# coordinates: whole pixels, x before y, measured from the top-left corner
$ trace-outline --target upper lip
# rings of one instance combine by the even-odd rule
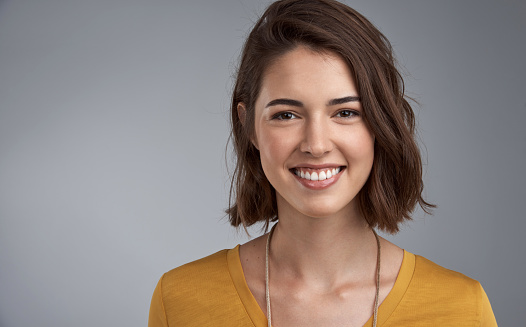
[[[320,169],[329,169],[336,168],[344,166],[344,165],[330,163],[326,164],[314,164],[303,163],[296,165],[292,168],[297,168],[295,169],[301,168]]]

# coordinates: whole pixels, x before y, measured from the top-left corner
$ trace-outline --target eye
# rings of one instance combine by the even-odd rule
[[[272,119],[279,120],[290,120],[296,118],[297,118],[293,113],[289,112],[281,112],[272,116]]]
[[[355,116],[359,116],[359,112],[352,110],[341,110],[334,116],[341,118],[350,118]]]

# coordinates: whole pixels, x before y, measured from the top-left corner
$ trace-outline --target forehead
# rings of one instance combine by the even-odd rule
[[[263,73],[263,78],[270,74],[279,74],[290,73],[301,74],[302,72],[306,74],[305,67],[308,66],[313,70],[309,70],[310,74],[317,68],[321,70],[325,70],[328,69],[334,72],[345,74],[350,73],[350,69],[342,58],[336,53],[326,50],[316,51],[304,46],[300,45],[278,57],[270,63]]]
[[[335,98],[345,96],[358,96],[353,76],[349,67],[345,61],[337,54],[330,52],[322,52],[314,51],[303,46],[300,46],[279,57],[268,66],[263,75],[259,98],[290,97],[311,98],[315,97],[322,98]]]

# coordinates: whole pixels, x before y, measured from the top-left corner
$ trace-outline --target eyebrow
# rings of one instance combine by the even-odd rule
[[[265,107],[266,108],[277,105],[284,105],[298,107],[303,107],[304,105],[303,103],[297,100],[282,98],[278,99],[275,99],[269,102]],[[346,97],[338,98],[330,100],[327,104],[328,106],[332,106],[350,102],[355,102],[360,101],[360,97],[358,96],[348,96]]]
[[[299,101],[291,99],[287,99],[281,98],[279,99],[275,99],[269,102],[265,107],[266,108],[277,105],[285,105],[299,107],[303,107],[303,103]]]
[[[338,98],[330,100],[328,103],[329,106],[337,105],[350,102],[358,102],[360,101],[360,97],[358,96],[348,96],[346,97]]]

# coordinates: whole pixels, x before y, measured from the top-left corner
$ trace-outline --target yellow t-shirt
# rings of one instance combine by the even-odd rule
[[[240,261],[238,245],[235,249],[221,251],[209,256],[174,269],[164,274],[157,285],[152,298],[148,327],[230,326],[244,326],[267,327],[267,319],[247,286]],[[386,327],[397,326],[454,326],[458,327],[469,326],[497,326],[489,301],[480,283],[461,274],[444,268],[422,257],[404,251],[404,258],[394,286],[379,308],[378,315],[378,326]],[[372,326],[372,317],[364,326],[368,327]]]

